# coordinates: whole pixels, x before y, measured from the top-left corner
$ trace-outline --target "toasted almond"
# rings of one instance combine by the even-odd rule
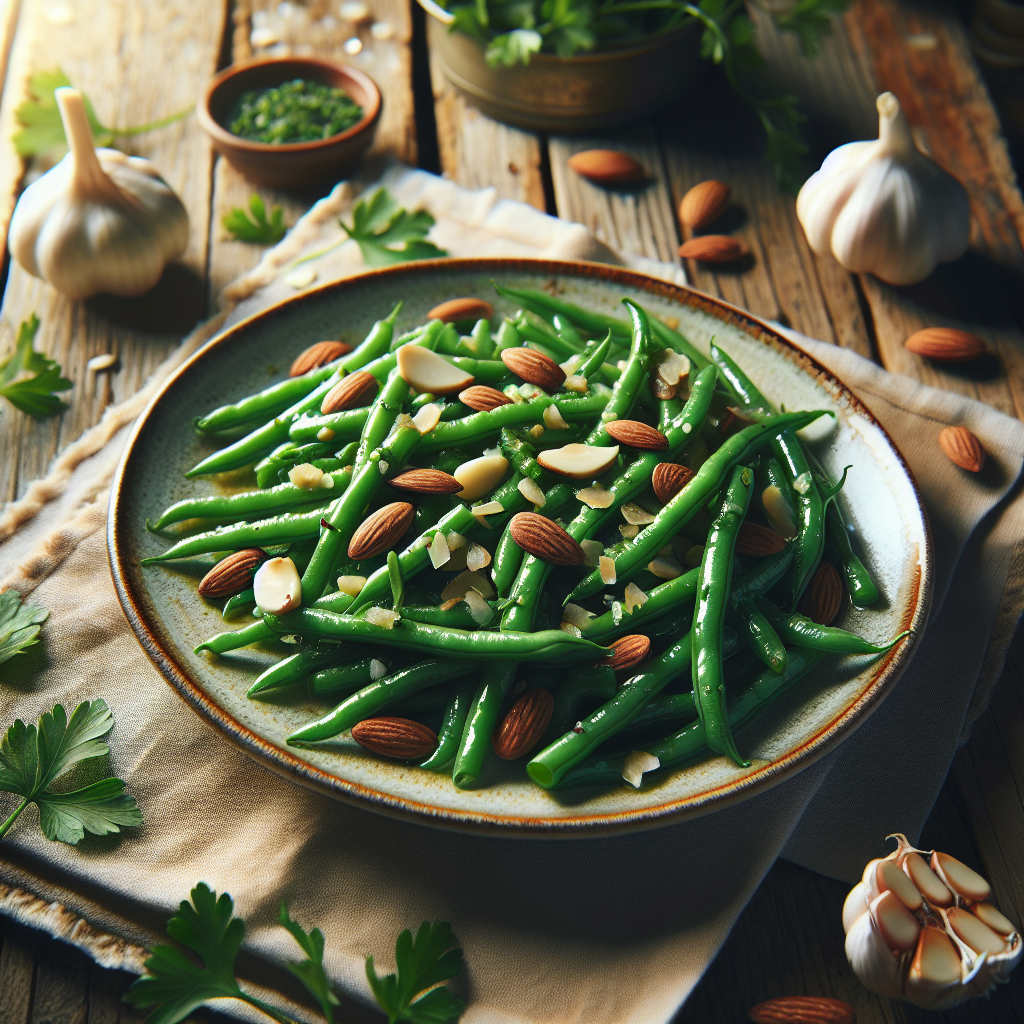
[[[605,430],[612,438],[629,447],[650,451],[665,451],[668,447],[668,439],[662,432],[651,426],[636,420],[619,419],[605,423]]]
[[[484,455],[466,462],[459,466],[453,474],[462,487],[457,493],[464,501],[473,501],[492,491],[503,479],[508,469],[509,462],[502,455]]]
[[[916,354],[941,362],[968,362],[985,354],[987,350],[985,344],[979,337],[966,331],[945,327],[933,327],[919,330],[908,337],[904,344],[906,349]]]
[[[953,463],[966,470],[975,473],[980,472],[986,462],[986,452],[980,441],[970,430],[962,426],[948,426],[939,433],[939,444],[942,450]]]
[[[579,565],[585,561],[585,554],[580,544],[571,537],[553,521],[539,514],[530,512],[520,512],[511,519],[508,528],[513,539],[520,548],[540,559],[554,565]]]
[[[238,593],[248,588],[257,569],[267,558],[266,552],[258,548],[250,548],[235,552],[218,562],[202,579],[198,588],[199,595],[205,597],[222,597]]]
[[[297,356],[290,368],[289,375],[293,377],[300,376],[310,371],[325,365],[352,351],[352,347],[346,343],[339,341],[321,341],[307,348]]]
[[[397,349],[397,365],[399,373],[406,382],[420,392],[428,392],[434,395],[445,395],[463,390],[472,384],[474,377],[433,351],[424,347],[409,344]]]
[[[484,300],[472,297],[451,299],[436,306],[427,313],[427,319],[436,319],[446,322],[458,322],[470,320],[491,319],[493,312],[492,306]]]
[[[386,717],[377,717],[361,721],[352,728],[352,736],[360,746],[376,754],[403,760],[419,760],[431,754],[437,748],[437,735],[425,725],[410,719]]]
[[[624,671],[632,669],[644,662],[650,656],[651,646],[650,638],[642,634],[635,634],[622,637],[607,646],[614,652],[605,658],[600,664],[610,667],[616,671]]]
[[[701,235],[693,238],[683,244],[679,250],[679,254],[682,258],[693,259],[709,263],[726,263],[735,261],[745,255],[748,251],[744,245],[732,237],[724,235]]]
[[[538,464],[562,476],[578,480],[592,479],[602,474],[615,462],[619,450],[619,446],[606,447],[594,446],[576,443],[571,443],[560,448],[540,452],[537,457]]]
[[[668,401],[675,398],[678,393],[678,385],[667,385],[657,374],[652,381],[652,393],[655,399],[659,401]]]
[[[414,493],[447,495],[457,493],[463,488],[463,484],[453,476],[440,470],[427,468],[408,470],[392,478],[389,482],[392,487],[400,490]]]
[[[741,525],[737,538],[735,551],[740,554],[761,557],[776,553],[783,550],[786,542],[779,534],[770,529],[745,520]]]
[[[645,176],[643,168],[637,161],[628,155],[619,151],[603,149],[593,149],[574,154],[567,162],[569,167],[588,180],[604,184],[621,183],[640,180]]]
[[[566,374],[557,363],[547,355],[533,349],[522,347],[503,349],[499,356],[507,367],[523,380],[547,391],[557,390],[566,381]]]
[[[731,194],[731,188],[722,182],[712,179],[695,184],[684,196],[680,203],[679,212],[680,221],[684,226],[697,231],[702,230],[720,217],[728,204]]]
[[[679,464],[671,463],[662,463],[655,467],[652,478],[652,485],[658,500],[666,504],[695,476],[694,472],[688,468]]]
[[[845,586],[836,569],[830,563],[822,561],[807,587],[799,603],[799,612],[813,621],[826,626],[832,623],[840,612],[845,596]]]
[[[511,404],[511,400],[502,392],[494,388],[483,385],[476,385],[461,391],[458,397],[463,404],[477,411],[490,411],[496,408],[507,404]]]
[[[381,507],[369,515],[355,530],[348,545],[348,557],[356,562],[390,550],[400,540],[412,523],[415,512],[413,505],[406,502],[394,502]]]
[[[769,1000],[756,1005],[748,1011],[748,1017],[755,1024],[854,1024],[856,1017],[854,1009],[851,1005],[839,999],[817,996],[789,996]]]
[[[290,557],[276,557],[263,562],[253,578],[252,585],[256,605],[262,612],[277,615],[282,615],[300,606],[302,602],[302,592],[301,579],[294,563]]]
[[[377,394],[378,382],[370,373],[360,370],[345,377],[331,388],[323,398],[320,409],[324,415],[369,405]]]
[[[502,759],[515,760],[529,752],[538,742],[549,724],[554,708],[554,699],[548,690],[537,688],[524,692],[512,706],[492,734],[492,743],[495,753]]]

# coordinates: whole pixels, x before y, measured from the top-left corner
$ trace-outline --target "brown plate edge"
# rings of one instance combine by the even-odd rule
[[[914,475],[895,442],[860,399],[838,378],[806,352],[758,318],[722,300],[699,291],[616,266],[578,261],[491,257],[424,260],[374,270],[307,290],[250,316],[206,344],[175,371],[141,413],[132,430],[114,478],[108,514],[107,537],[111,573],[122,609],[148,657],[184,701],[208,723],[241,749],[281,775],[350,804],[407,821],[455,830],[514,838],[576,838],[615,835],[671,824],[724,808],[767,790],[814,763],[860,726],[890,692],[910,660],[927,618],[933,579],[933,549],[928,519]],[[878,663],[878,673],[846,711],[810,739],[773,762],[739,779],[699,794],[635,811],[541,819],[452,810],[397,797],[345,780],[324,771],[267,742],[232,717],[203,692],[154,633],[142,615],[125,569],[124,538],[118,529],[121,490],[135,444],[153,408],[180,377],[212,347],[224,344],[256,320],[277,317],[310,295],[357,286],[368,277],[394,277],[440,270],[479,272],[507,270],[553,276],[564,275],[609,281],[695,308],[746,331],[786,355],[828,385],[837,386],[848,396],[852,407],[878,428],[896,455],[914,491],[925,533],[925,553],[917,579],[916,600],[900,628],[913,630],[907,642],[888,652]]]

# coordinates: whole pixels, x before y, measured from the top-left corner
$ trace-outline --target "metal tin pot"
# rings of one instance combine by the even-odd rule
[[[488,67],[481,44],[464,34],[449,31],[444,22],[452,17],[430,0],[418,0],[430,16],[427,20],[428,42],[448,80],[465,95],[468,101],[494,119],[529,130],[562,133],[583,133],[648,116],[692,88],[707,64],[699,55],[700,26],[692,23],[666,35],[653,36],[633,46],[584,54],[565,59],[545,54],[533,54],[529,65]]]

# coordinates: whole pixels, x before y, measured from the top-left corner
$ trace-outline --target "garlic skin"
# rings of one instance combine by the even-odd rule
[[[959,181],[917,148],[907,121],[894,94],[888,92],[878,96],[879,140],[848,143],[828,154],[820,169],[807,180],[797,198],[796,211],[811,248],[818,256],[831,252],[842,266],[853,273],[869,272],[892,285],[909,285],[924,280],[938,264],[959,258],[969,246],[970,214],[968,195]]]
[[[976,872],[945,854],[915,850],[902,834],[896,834],[897,849],[886,858],[869,862],[860,881],[848,894],[842,913],[847,957],[860,982],[872,992],[935,1010],[951,1007],[1003,984],[1024,953],[1024,939],[987,900],[991,888]]]
[[[189,239],[189,219],[183,204],[149,161],[108,148],[95,149],[81,92],[69,87],[54,91],[71,150],[66,157],[27,188],[18,201],[10,225],[8,242],[12,255],[27,272],[46,281],[73,300],[84,299],[101,291],[129,297],[146,292],[158,282],[166,263],[183,254]]]

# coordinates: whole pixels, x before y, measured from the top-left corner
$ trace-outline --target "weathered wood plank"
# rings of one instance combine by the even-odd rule
[[[35,962],[35,944],[32,940],[29,930],[0,917],[0,1024],[28,1024],[31,1005]]]
[[[13,498],[43,472],[56,451],[98,420],[106,404],[132,395],[151,371],[205,312],[205,278],[211,181],[210,149],[194,117],[150,134],[120,141],[127,151],[149,157],[181,197],[192,220],[192,239],[181,262],[170,268],[153,293],[136,300],[95,299],[85,303],[72,303],[13,265],[3,301],[0,350],[6,352],[18,323],[35,311],[42,321],[37,347],[57,358],[77,387],[69,395],[70,409],[60,417],[40,424],[7,406],[0,414],[0,445],[19,454],[0,463],[0,500]],[[82,0],[54,22],[52,11],[60,5],[29,4],[22,11],[11,64],[12,76],[3,98],[0,125],[9,124],[29,70],[59,66],[90,96],[102,122],[116,127],[144,123],[191,106],[201,86],[214,73],[225,21],[226,0],[199,5],[183,0],[149,3],[144,0]],[[91,356],[110,351],[119,356],[119,366],[111,373],[90,378],[84,366]],[[7,133],[0,141],[6,165],[13,160]],[[168,54],[174,54],[173,72],[153,73],[167,64]]]
[[[45,956],[40,957],[38,961],[31,1011],[31,1024],[87,1024],[89,1004],[89,962],[78,950],[66,944],[54,942],[48,945]]]

